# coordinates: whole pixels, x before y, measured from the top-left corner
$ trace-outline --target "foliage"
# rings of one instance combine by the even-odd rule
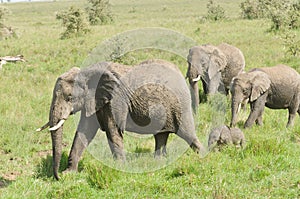
[[[257,0],[245,0],[245,1],[240,4],[240,5],[242,12],[242,17],[246,19],[257,19],[265,17],[265,13],[261,3]]]
[[[215,21],[221,20],[226,18],[225,13],[225,12],[224,8],[219,5],[218,5],[213,1],[215,0],[209,0],[208,5],[207,3],[207,7],[208,11],[207,14],[205,18],[208,20]]]
[[[294,32],[290,30],[289,30],[282,34],[281,38],[283,42],[284,47],[287,55],[293,56],[295,57],[300,55],[300,40],[298,39],[297,38],[297,34]]]
[[[111,4],[110,6],[109,0],[88,0],[89,5],[86,9],[87,15],[88,13],[88,18],[91,25],[105,24],[109,23],[113,21],[113,17],[111,9]]]
[[[69,38],[75,36],[79,36],[87,33],[88,32],[89,32],[88,24],[87,24],[84,12],[79,8],[76,8],[72,6],[67,10],[62,11],[58,13],[57,12],[56,19],[61,20],[62,20],[62,25],[66,28],[65,32],[62,33],[61,38],[64,39]]]
[[[272,23],[271,30],[294,29],[300,27],[300,1],[284,0],[247,0],[241,3],[242,14],[243,18],[252,19],[267,17],[271,19]]]

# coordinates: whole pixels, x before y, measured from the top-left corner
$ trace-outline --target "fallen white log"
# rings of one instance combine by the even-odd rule
[[[5,60],[3,61],[10,62],[15,62],[20,61],[25,62],[24,56],[22,55],[19,55],[15,56],[10,56],[0,57],[0,61]]]

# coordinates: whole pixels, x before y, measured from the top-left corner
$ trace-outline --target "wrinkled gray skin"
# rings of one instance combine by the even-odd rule
[[[72,114],[81,111],[80,121],[78,125],[72,147],[69,155],[67,171],[72,170],[77,170],[78,164],[83,151],[87,147],[94,137],[99,128],[106,132],[110,148],[113,155],[116,159],[126,160],[123,148],[123,134],[124,130],[139,133],[154,134],[155,140],[155,155],[158,156],[166,153],[166,145],[169,133],[175,133],[182,138],[197,152],[204,153],[204,148],[196,136],[191,106],[191,101],[189,91],[184,79],[178,68],[174,65],[165,61],[159,60],[151,60],[132,67],[106,62],[99,63],[84,69],[73,68],[59,77],[55,85],[49,117],[49,123],[38,130],[42,130],[49,124],[52,138],[53,156],[53,169],[55,178],[59,179],[58,172],[62,151],[62,141],[63,125],[57,129],[53,129],[61,120],[65,120]]]
[[[245,128],[250,127],[255,123],[262,126],[262,116],[265,106],[272,109],[288,109],[289,115],[287,127],[293,125],[296,113],[300,114],[299,110],[300,96],[300,75],[293,69],[284,65],[278,65],[273,67],[257,68],[245,73],[239,75],[233,79],[231,88],[232,98],[231,110],[232,114],[230,126],[235,126],[237,122],[237,115],[240,103],[245,99],[249,99],[251,110],[250,114],[244,125]]]
[[[208,146],[209,150],[211,150],[215,147],[217,146],[233,144],[239,147],[244,147],[246,141],[243,132],[238,128],[229,128],[229,127],[224,125],[213,129],[210,134],[209,137],[208,142]]]
[[[217,46],[209,45],[194,46],[189,50],[189,54],[187,58],[188,66],[187,76],[191,87],[192,100],[192,104],[194,111],[198,107],[199,101],[199,96],[198,81],[201,80],[202,81],[203,89],[205,94],[214,94],[218,92],[222,93],[227,95],[232,78],[236,76],[245,69],[245,60],[242,52],[237,48],[225,43],[223,43]]]

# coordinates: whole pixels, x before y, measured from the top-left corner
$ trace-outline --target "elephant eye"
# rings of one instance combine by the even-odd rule
[[[69,101],[69,102],[73,101],[73,96],[72,95],[68,95],[67,97],[67,101]]]
[[[248,94],[248,90],[247,89],[243,89],[242,93],[243,91],[243,94]]]

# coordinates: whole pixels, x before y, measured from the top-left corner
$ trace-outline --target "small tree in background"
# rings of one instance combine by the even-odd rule
[[[88,18],[91,25],[107,24],[113,21],[113,16],[111,11],[110,6],[109,0],[88,0],[89,5],[88,6],[86,9],[87,15],[88,13]]]
[[[247,19],[257,19],[266,17],[266,15],[263,8],[262,4],[257,0],[247,0],[243,2],[242,2],[240,6],[242,11],[241,16],[242,14],[242,18]]]
[[[208,5],[207,3],[208,12],[205,18],[208,20],[216,21],[221,20],[226,18],[225,16],[225,12],[224,8],[223,8],[219,5],[216,4],[213,0],[209,0]]]
[[[276,31],[278,30],[291,29],[295,29],[300,27],[300,0],[296,1],[292,0],[246,0],[241,3],[242,14],[243,18],[252,19],[267,17],[267,18],[271,19],[272,24],[271,29]]]
[[[88,25],[85,14],[81,9],[77,8],[76,8],[72,6],[67,10],[57,13],[56,17],[58,20],[62,20],[62,25],[67,28],[66,29],[65,32],[62,33],[61,38],[64,39],[69,38],[75,36],[79,36],[85,34],[90,31],[89,30]]]

